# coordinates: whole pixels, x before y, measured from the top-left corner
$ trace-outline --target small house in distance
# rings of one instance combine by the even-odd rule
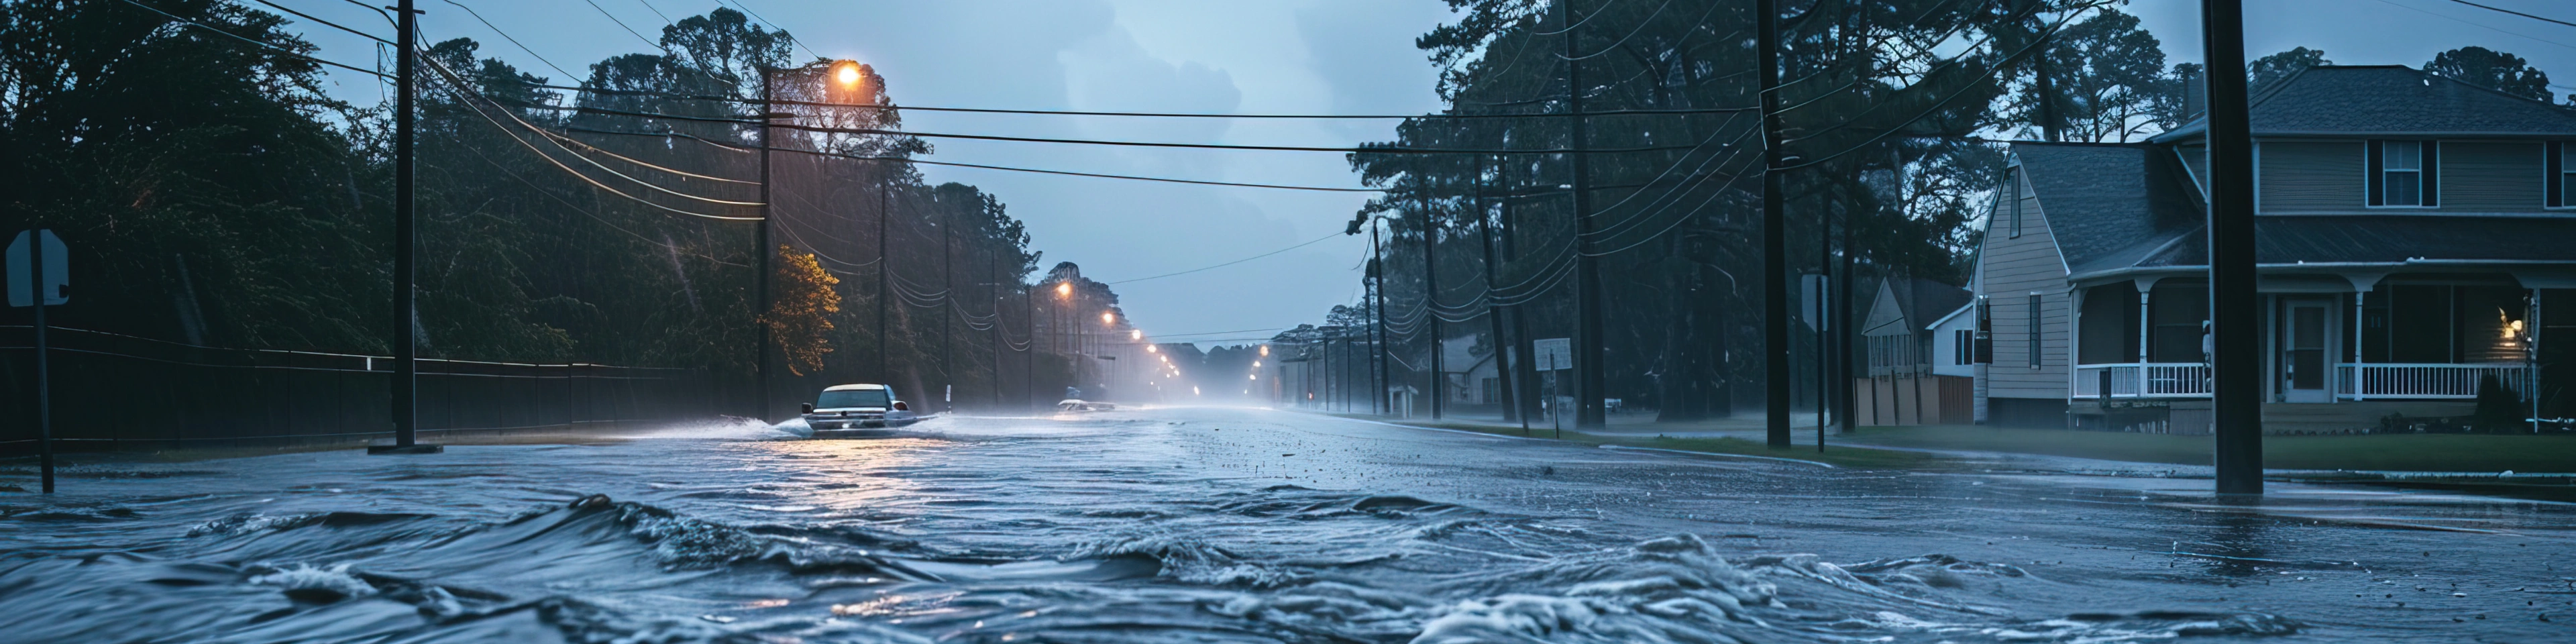
[[[2398,66],[2323,66],[2292,75],[2253,96],[2250,117],[2256,145],[2256,234],[2266,431],[2331,433],[2401,430],[2404,419],[2468,417],[2482,388],[2506,389],[2533,418],[2576,416],[2568,390],[2576,363],[2576,112]],[[2205,122],[2195,122],[2138,144],[2016,142],[1974,266],[1975,322],[1985,339],[1976,389],[1989,423],[2204,434],[2210,429],[2210,384],[2202,340],[2207,311]]]
[[[1952,346],[1936,333],[1936,326],[1964,307],[1972,299],[1969,290],[1930,279],[1893,277],[1882,279],[1858,327],[1863,342],[1866,370],[1852,385],[1856,401],[1854,425],[1966,424],[1973,420],[1972,376],[1942,362],[1953,356],[1940,350]]]

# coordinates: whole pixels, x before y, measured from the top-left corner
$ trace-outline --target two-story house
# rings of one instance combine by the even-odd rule
[[[2576,415],[2576,278],[2576,112],[2397,66],[2325,66],[2307,70],[2257,92],[2249,112],[2256,148],[2257,267],[2264,349],[2267,432],[2376,430],[2390,417],[2469,416],[2482,382],[2496,382],[2531,401],[2542,418]],[[2139,144],[2014,143],[1972,276],[1974,323],[1990,342],[1976,385],[1981,419],[2000,425],[2206,433],[2210,422],[2203,322],[2208,319],[2205,124],[2197,121]]]

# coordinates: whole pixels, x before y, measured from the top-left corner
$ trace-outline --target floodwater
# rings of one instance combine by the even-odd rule
[[[2278,485],[2259,503],[2226,503],[2205,493],[2209,481],[2012,470],[1864,471],[1793,462],[1590,448],[1257,410],[1159,409],[1029,418],[943,418],[894,439],[809,441],[766,427],[714,427],[594,445],[458,446],[441,455],[372,457],[346,450],[178,463],[92,461],[65,474],[59,496],[0,493],[0,642],[1678,642],[2576,641],[2576,509],[2564,504],[2355,488]],[[22,465],[0,483],[34,487]]]

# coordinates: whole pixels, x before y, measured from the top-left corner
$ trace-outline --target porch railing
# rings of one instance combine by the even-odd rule
[[[2380,399],[2474,399],[2482,379],[2491,375],[2516,392],[2530,392],[2531,369],[2520,363],[2483,363],[2461,364],[2426,363],[2342,363],[2337,365],[2337,397],[2349,400]]]
[[[2073,386],[2073,399],[2098,399],[2104,397],[2105,389],[2111,398],[2205,398],[2210,396],[2207,365],[2199,363],[2116,363],[2077,365]]]

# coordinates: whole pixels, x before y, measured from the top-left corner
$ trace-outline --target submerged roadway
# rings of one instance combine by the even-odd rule
[[[2576,506],[2362,487],[2278,485],[2257,502],[2213,498],[2208,479],[2094,475],[1966,460],[1944,470],[1870,471],[1799,462],[1599,448],[1254,409],[1166,408],[1045,416],[936,418],[889,439],[805,440],[783,429],[742,424],[690,427],[577,444],[450,447],[444,454],[372,457],[353,450],[188,461],[94,460],[66,471],[61,495],[0,493],[0,642],[2120,642],[2182,638],[2203,641],[2576,641]],[[0,471],[0,483],[32,488],[22,467]]]

